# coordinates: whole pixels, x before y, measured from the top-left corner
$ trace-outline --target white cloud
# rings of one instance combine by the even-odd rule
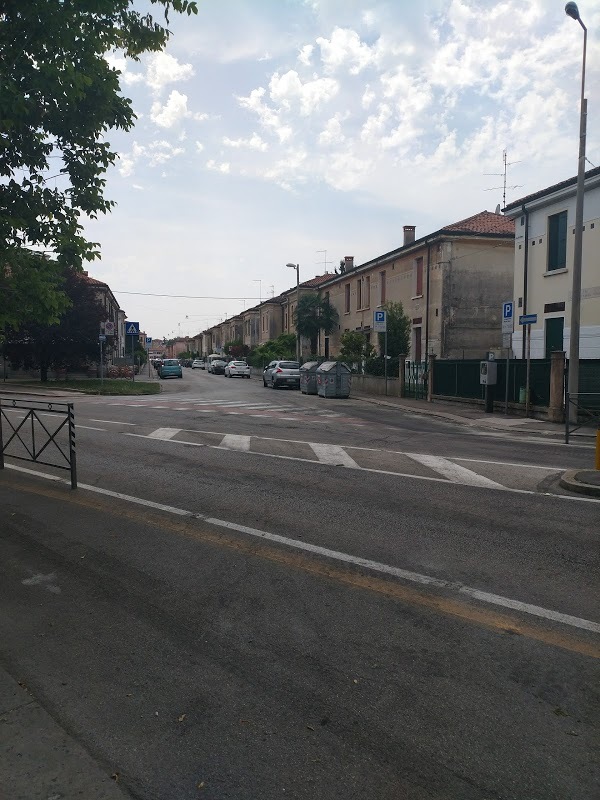
[[[205,113],[194,113],[188,110],[187,105],[188,97],[174,89],[169,96],[167,101],[163,106],[158,100],[152,104],[150,116],[153,122],[161,127],[170,128],[187,118],[191,118],[202,122],[210,117]],[[183,132],[180,138],[185,138],[185,132]]]
[[[339,144],[345,141],[345,137],[342,131],[340,117],[337,115],[328,120],[323,131],[322,130],[318,137],[318,143],[323,146]]]
[[[207,169],[219,172],[223,174],[228,174],[230,171],[230,164],[226,162],[218,163],[217,161],[210,159],[212,160],[207,161],[206,164]]]
[[[304,66],[310,66],[312,54],[314,49],[313,45],[306,45],[302,47],[298,56],[298,59]]]
[[[330,39],[322,37],[317,38],[317,43],[320,47],[322,61],[327,72],[335,72],[343,68],[348,70],[351,75],[356,75],[375,60],[375,52],[368,44],[361,42],[359,35],[354,30],[335,28]]]
[[[181,147],[176,147],[164,140],[155,140],[143,145],[134,140],[131,153],[120,154],[119,158],[120,162],[119,172],[122,177],[128,177],[134,173],[139,162],[143,161],[148,166],[153,167],[164,163],[182,154],[186,151]]]
[[[330,101],[339,92],[339,85],[337,81],[331,78],[319,78],[303,83],[296,71],[290,70],[282,75],[275,73],[271,78],[269,86],[270,98],[288,110],[299,104],[301,116],[308,116],[324,104]]]
[[[227,137],[223,138],[223,144],[229,147],[236,148],[246,148],[265,152],[268,148],[268,144],[262,140],[258,134],[253,133],[253,135],[246,139],[242,138],[234,140]]]
[[[152,53],[147,59],[145,82],[154,92],[159,93],[167,84],[190,79],[194,74],[194,70],[192,64],[181,64],[175,57],[168,53],[161,51],[162,52]]]
[[[197,141],[195,142],[196,150],[197,152],[201,152],[205,149],[203,144],[201,142]]]

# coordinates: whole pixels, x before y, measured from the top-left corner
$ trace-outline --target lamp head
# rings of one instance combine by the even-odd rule
[[[287,262],[286,267],[291,268],[297,269],[297,265],[293,263],[288,263]]]
[[[565,13],[570,17],[577,21],[580,19],[578,7],[575,2],[568,2],[565,7]]]

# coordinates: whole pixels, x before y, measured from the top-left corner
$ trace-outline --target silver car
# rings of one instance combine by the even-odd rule
[[[269,363],[265,368],[263,374],[263,387],[269,386],[274,389],[286,386],[290,388],[300,389],[300,362],[294,361],[278,360]]]
[[[225,376],[230,378],[235,377],[250,378],[250,366],[244,361],[235,360],[228,363],[225,368]]]

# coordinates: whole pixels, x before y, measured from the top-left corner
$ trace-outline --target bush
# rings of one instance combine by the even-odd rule
[[[365,373],[374,376],[384,376],[385,372],[384,361],[384,356],[378,356],[376,357],[367,359],[365,365]],[[399,357],[388,358],[387,373],[388,377],[397,377],[399,373]]]

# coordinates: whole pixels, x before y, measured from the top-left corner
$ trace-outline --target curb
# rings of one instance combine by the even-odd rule
[[[559,481],[560,486],[565,489],[589,496],[600,498],[600,487],[577,480],[577,475],[583,470],[579,470],[568,470],[562,475]]]
[[[445,412],[435,410],[431,410],[427,408],[415,408],[397,403],[392,403],[385,401],[367,398],[367,397],[354,395],[349,399],[357,400],[363,402],[417,414],[424,414],[444,419],[467,426],[471,425],[473,421],[467,418]]]

